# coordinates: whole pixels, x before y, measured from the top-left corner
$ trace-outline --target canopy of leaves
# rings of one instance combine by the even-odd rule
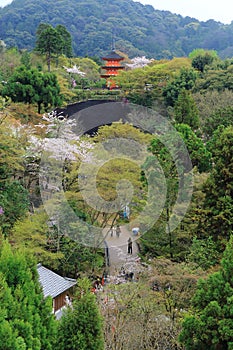
[[[111,49],[111,33],[114,28],[117,47],[126,53],[131,57],[140,56],[152,57],[157,59],[187,56],[193,49],[202,48],[209,50],[215,50],[223,57],[232,57],[233,50],[232,25],[227,25],[211,20],[202,23],[196,19],[173,14],[168,11],[155,10],[150,4],[145,6],[138,2],[119,0],[115,0],[110,4],[108,0],[100,1],[91,0],[87,2],[72,0],[64,2],[49,2],[45,0],[38,2],[31,0],[24,1],[20,0],[14,0],[11,4],[0,9],[0,38],[10,47],[17,47],[32,50],[35,46],[35,34],[40,23],[48,23],[54,26],[61,25],[66,27],[71,36],[75,55],[88,56],[96,55],[101,56]]]
[[[1,182],[5,181],[10,178],[15,176],[17,172],[23,171],[23,158],[24,152],[23,145],[18,137],[15,135],[10,127],[6,126],[6,122],[3,124],[1,124],[0,133],[0,180]]]
[[[218,254],[216,244],[213,240],[211,236],[204,240],[198,240],[197,237],[193,237],[192,245],[190,249],[190,253],[188,256],[188,261],[191,261],[195,263],[200,267],[204,269],[208,269],[210,267],[215,265],[218,261]]]
[[[173,81],[175,75],[179,75],[182,70],[186,71],[190,69],[191,63],[189,59],[185,58],[175,58],[171,60],[159,60],[161,61],[153,60],[149,65],[144,67],[140,69],[139,68],[132,70],[125,70],[120,72],[119,76],[115,79],[117,83],[121,88],[127,98],[133,103],[139,104],[143,105],[147,107],[157,107],[158,111],[163,114],[164,112],[164,88],[169,85],[170,81]]]
[[[57,57],[61,55],[64,55],[68,57],[72,57],[71,36],[64,26],[58,25],[55,29],[50,25],[45,23],[41,23],[38,28],[36,34],[37,37],[35,50],[41,53],[46,55],[47,62],[48,66],[48,71],[50,71],[51,58],[55,55]]]
[[[176,122],[180,124],[186,124],[190,126],[193,130],[197,129],[199,125],[199,115],[198,110],[192,96],[190,92],[184,89],[182,89],[178,96],[178,98],[174,106],[174,117]]]
[[[216,57],[217,59],[217,53],[214,51],[195,50],[193,50],[197,52],[193,53],[195,52],[190,53],[189,57],[192,58],[192,67],[193,67],[201,72],[203,72],[205,68],[206,65],[210,65],[214,60]]]
[[[130,183],[134,191],[130,202],[132,218],[138,213],[145,204],[146,192],[142,189],[141,176],[141,168],[140,166],[130,152],[135,151],[134,157],[138,155],[139,144],[146,149],[151,139],[151,135],[143,132],[129,124],[124,124],[120,122],[116,122],[109,126],[107,125],[99,128],[98,133],[91,140],[93,143],[93,148],[89,154],[91,161],[86,163],[85,172],[74,163],[71,167],[70,172],[67,176],[67,189],[69,198],[76,202],[76,209],[87,214],[87,221],[99,226],[104,227],[113,223],[119,218],[118,215],[123,209],[127,202],[127,191]],[[121,192],[117,193],[117,185],[121,180],[125,181],[125,190]],[[111,208],[118,199],[119,194],[119,202],[115,210],[111,210],[104,213],[104,205]],[[97,208],[89,206],[87,203],[86,198],[92,199],[95,197]],[[96,193],[93,192],[92,175],[96,170]],[[85,194],[87,197],[83,200],[82,187],[80,180],[83,176],[85,183]],[[104,163],[100,166],[98,161],[104,159]]]
[[[230,126],[226,128],[220,127],[215,131],[212,143],[211,150],[213,155],[214,165],[208,180],[204,188],[206,195],[205,204],[204,206],[207,211],[206,219],[205,221],[209,228],[212,235],[214,236],[215,240],[220,237],[229,238],[232,231],[233,213],[233,160],[232,156],[233,152],[233,127]]]
[[[233,125],[233,108],[229,106],[221,109],[219,109],[212,113],[209,117],[204,123],[203,128],[203,130],[208,140],[212,137],[214,132],[221,126],[227,127]]]
[[[23,185],[22,181],[17,180],[18,177],[21,178],[23,174],[24,170],[23,157],[25,153],[24,149],[25,145],[24,141],[10,127],[6,126],[6,121],[1,124],[0,135],[0,205],[2,209],[2,212],[0,216],[0,226],[4,235],[7,235],[14,224],[17,220],[25,215],[29,207],[29,196],[28,192]],[[17,126],[15,130],[17,130]]]
[[[231,114],[232,108],[233,90],[227,89],[219,90],[215,89],[215,90],[210,89],[200,92],[193,93],[193,97],[199,112],[200,126],[204,135],[205,139],[209,139],[218,126],[222,124],[222,125],[227,126],[232,123],[232,118]]]
[[[198,349],[202,350],[209,349],[211,350],[220,349],[232,350],[233,340],[232,336],[233,332],[233,321],[232,317],[233,307],[233,282],[232,278],[233,274],[233,236],[228,243],[221,262],[221,266],[219,271],[211,275],[205,280],[201,279],[198,283],[198,287],[192,302],[194,308],[193,313],[185,317],[183,324],[183,329],[180,335],[180,339],[187,350],[194,350]]]
[[[29,208],[29,194],[27,190],[17,181],[8,181],[2,185],[0,195],[0,201],[3,212],[0,216],[0,226],[4,235],[7,236],[16,221],[21,218],[25,216]]]
[[[182,68],[176,76],[167,83],[163,90],[163,95],[165,99],[166,104],[170,106],[174,106],[182,90],[190,90],[194,87],[197,76],[198,76],[196,71],[192,69]]]
[[[102,320],[98,308],[95,295],[91,291],[91,286],[89,281],[85,278],[78,280],[78,288],[73,305],[73,309],[69,308],[60,321],[58,332],[58,340],[56,349],[61,350],[71,350],[75,348],[82,350],[102,350],[104,347],[104,342],[102,330]]]
[[[31,260],[30,257],[19,251],[13,251],[6,240],[1,247],[0,256],[0,278],[1,282],[0,297],[0,349],[5,350],[31,349],[40,350],[40,349],[51,350],[55,344],[56,336],[56,325],[54,317],[51,313],[52,305],[52,301],[50,298],[44,299],[41,287],[39,283],[35,262]]]
[[[37,104],[38,108],[38,113],[42,112],[41,111],[41,105],[44,105],[45,109],[49,107],[59,106],[62,102],[62,98],[60,95],[60,90],[55,73],[43,73],[34,68],[28,70],[25,66],[21,66],[15,70],[2,90],[2,95],[11,97],[13,102],[22,102],[26,104]]]
[[[210,170],[211,166],[211,154],[207,148],[204,144],[201,138],[200,138],[194,133],[189,125],[181,124],[176,124],[175,127],[176,129],[180,134],[188,150],[189,155],[191,159],[192,163],[193,166],[197,166],[199,172],[205,172]]]

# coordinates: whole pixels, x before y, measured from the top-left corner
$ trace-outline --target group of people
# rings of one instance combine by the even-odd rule
[[[94,294],[99,291],[103,291],[104,281],[105,283],[104,278],[104,276],[101,277],[103,278],[97,277],[96,279],[93,283],[92,287],[92,291]]]
[[[110,230],[110,234],[112,238],[115,234],[119,239],[121,231],[121,230],[119,225],[115,226],[117,227],[113,226]]]
[[[125,281],[133,281],[134,277],[134,272],[130,271],[131,272],[126,272],[123,266],[122,266],[119,272],[119,276],[122,277],[124,277]]]
[[[117,227],[113,226],[109,231],[112,238],[114,235],[119,238],[121,233],[121,230],[119,225],[115,226]],[[130,236],[127,242],[127,250],[128,254],[132,254],[133,252],[132,253],[133,247],[133,243],[131,238]]]

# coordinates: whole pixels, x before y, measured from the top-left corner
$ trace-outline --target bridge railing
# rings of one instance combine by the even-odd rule
[[[117,89],[118,90],[98,89],[93,89],[89,88],[91,89],[81,89],[76,91],[76,96],[73,97],[71,102],[70,100],[69,103],[80,102],[90,100],[108,100],[121,101],[122,97],[122,93],[121,90]]]

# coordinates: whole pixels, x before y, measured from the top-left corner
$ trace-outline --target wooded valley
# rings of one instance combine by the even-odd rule
[[[185,56],[169,58],[152,57],[155,51],[150,52],[152,59],[129,57],[123,44],[118,54],[124,54],[123,69],[113,80],[117,88],[109,89],[101,75],[102,57],[93,57],[107,47],[103,45],[96,53],[90,45],[89,58],[73,54],[73,40],[68,26],[44,24],[38,26],[30,48],[23,45],[17,36],[10,38],[8,21],[8,34],[3,35],[0,50],[0,211],[0,350],[96,349],[149,350],[233,349],[233,244],[232,233],[233,211],[233,106],[233,58],[220,58],[216,50],[193,49]],[[139,252],[132,260],[126,251],[127,243],[123,246],[127,259],[119,262],[118,268],[126,269],[126,262],[135,263],[135,270],[124,271],[124,283],[114,283],[117,272],[107,262],[103,233],[118,225],[131,231],[137,224],[141,231],[136,241]],[[60,320],[56,320],[52,312],[52,296],[44,298],[37,271],[38,262],[60,275],[78,281],[72,295],[72,307],[67,306]],[[63,111],[89,100],[104,101],[101,112],[106,111],[107,105],[120,106],[129,119],[125,122],[123,116],[114,122],[97,125],[93,133],[85,131],[74,111],[68,116]],[[12,11],[25,1],[15,0],[12,5],[0,10],[0,16],[5,22],[8,11]],[[155,14],[150,7],[134,3],[142,11]],[[90,118],[97,118],[98,108],[94,106]],[[64,6],[64,14],[68,2],[58,2]],[[27,0],[27,11],[33,5]],[[109,238],[117,243],[117,237]],[[94,193],[97,199],[92,203]]]

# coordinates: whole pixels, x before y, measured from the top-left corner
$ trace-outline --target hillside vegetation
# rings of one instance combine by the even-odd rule
[[[127,350],[196,350],[217,349],[232,350],[233,338],[232,312],[233,308],[233,240],[232,233],[233,211],[233,78],[233,59],[220,59],[215,50],[193,50],[188,57],[179,57],[149,61],[146,66],[135,68],[133,59],[123,61],[127,68],[115,78],[118,89],[106,89],[106,81],[100,78],[100,63],[98,59],[87,57],[69,57],[69,47],[63,45],[68,33],[65,27],[53,28],[49,25],[42,25],[38,34],[42,38],[39,49],[30,51],[1,46],[0,59],[0,315],[0,350],[71,350],[75,349],[88,350],[118,349]],[[38,262],[63,276],[78,279],[77,287],[73,297],[73,307],[68,309],[58,323],[51,314],[52,302],[50,298],[44,300],[36,272]],[[101,100],[101,108],[104,99],[118,102],[124,112],[132,106],[131,113],[127,113],[129,122],[105,122],[103,113],[99,124],[91,135],[82,135],[82,119],[77,119],[76,106],[89,100]],[[141,229],[137,239],[139,254],[135,257],[126,254],[127,242],[121,247],[127,256],[124,262],[118,253],[120,267],[109,266],[103,234],[118,225],[131,232],[135,224]],[[90,118],[97,122],[98,110],[91,108]],[[101,290],[96,283],[100,278],[106,282]],[[145,58],[139,57],[137,62],[145,63]],[[136,115],[135,105],[143,113]],[[118,285],[119,277],[126,279]],[[123,228],[120,238],[125,240]],[[61,54],[61,44],[66,51]],[[106,114],[113,114],[110,107]]]
[[[15,0],[9,5],[0,9],[0,39],[4,41],[8,47],[16,46],[20,49],[26,49],[31,50],[35,45],[35,36],[36,30],[40,23],[48,23],[55,27],[59,24],[64,25],[71,34],[73,42],[74,56],[101,56],[111,48],[113,30],[117,48],[124,52],[131,57],[144,55],[158,59],[186,56],[195,48],[203,48],[209,50],[216,50],[221,58],[233,57],[233,24],[227,25],[212,20],[201,22],[194,18],[177,15],[167,11],[159,11],[149,5],[145,5],[129,0],[71,0],[63,1],[43,0],[39,1],[27,0]]]

